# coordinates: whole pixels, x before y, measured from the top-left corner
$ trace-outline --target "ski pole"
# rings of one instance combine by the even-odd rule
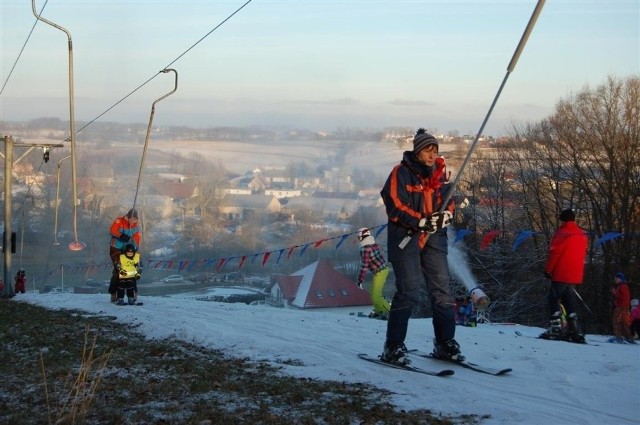
[[[590,309],[586,303],[574,287],[573,290],[573,291],[578,298],[582,303],[587,311],[593,316],[593,312]]]

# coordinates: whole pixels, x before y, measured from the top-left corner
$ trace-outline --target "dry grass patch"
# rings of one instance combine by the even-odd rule
[[[292,424],[478,424],[483,418],[476,416],[442,417],[425,410],[405,412],[396,410],[389,402],[389,393],[369,385],[295,378],[281,373],[279,369],[269,364],[227,357],[220,351],[208,349],[176,340],[147,340],[132,328],[116,323],[112,318],[71,311],[54,311],[12,300],[0,299],[0,338],[3,342],[0,349],[2,385],[0,389],[0,423],[13,424]]]

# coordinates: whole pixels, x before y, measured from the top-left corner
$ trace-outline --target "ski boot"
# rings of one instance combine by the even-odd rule
[[[550,317],[549,326],[548,330],[540,335],[539,338],[551,340],[559,340],[563,339],[562,319],[562,315],[560,311],[555,311]]]
[[[122,306],[122,305],[126,305],[124,299],[122,298],[118,298],[116,304]]]
[[[462,362],[466,358],[461,354],[459,345],[454,339],[450,339],[440,344],[436,343],[433,352],[433,356],[439,359],[450,361]]]
[[[383,352],[380,356],[380,359],[384,362],[401,366],[407,366],[411,364],[411,361],[408,356],[408,351],[404,343],[391,343],[387,341],[385,344]]]
[[[581,331],[579,325],[576,313],[571,313],[568,318],[568,339],[570,342],[581,343],[586,343],[584,335]]]
[[[376,311],[372,312],[367,316],[370,318],[381,320],[388,320],[388,314],[384,312],[374,312]]]

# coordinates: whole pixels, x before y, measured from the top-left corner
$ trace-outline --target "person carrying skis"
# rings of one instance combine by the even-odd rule
[[[366,228],[362,228],[358,230],[359,250],[361,258],[361,263],[357,279],[357,284],[361,288],[368,270],[373,271],[373,277],[370,289],[370,295],[374,311],[368,317],[386,320],[390,307],[389,303],[383,296],[383,289],[387,279],[389,272],[386,262],[379,246],[372,235],[370,229]]]
[[[445,207],[441,205],[448,189],[444,158],[438,157],[439,141],[420,127],[413,138],[413,151],[404,151],[402,162],[393,168],[381,192],[388,218],[388,258],[393,267],[396,283],[396,292],[391,303],[383,352],[380,358],[385,362],[402,365],[410,364],[407,348],[404,343],[413,307],[420,302],[421,287],[426,283],[433,313],[432,321],[435,338],[434,356],[447,360],[464,361],[459,345],[454,338],[456,326],[455,322],[454,299],[449,288],[449,271],[447,262],[448,248],[446,227],[451,223],[455,206],[451,201]]]
[[[630,306],[630,292],[626,276],[621,272],[617,272],[614,277],[615,286],[612,290],[614,301],[614,308],[612,318],[612,324],[613,336],[608,342],[625,343],[635,343],[632,336],[630,327],[631,323]]]
[[[14,279],[15,281],[15,293],[25,293],[26,291],[26,273],[24,269],[25,268],[19,268],[19,269]]]
[[[127,244],[133,244],[137,251],[139,251],[142,237],[138,223],[138,212],[134,209],[130,209],[126,215],[116,218],[113,222],[110,228],[110,237],[109,256],[112,264],[116,264],[122,252]],[[118,273],[114,267],[108,291],[112,302],[117,301],[117,295]]]
[[[559,216],[560,225],[552,237],[548,250],[548,258],[544,268],[544,275],[551,281],[548,292],[548,302],[550,313],[550,322],[549,329],[539,336],[545,339],[562,339],[574,342],[584,343],[585,339],[578,322],[578,316],[576,311],[575,288],[583,283],[584,271],[584,265],[588,241],[586,233],[575,223],[575,213],[570,209],[564,209]],[[561,304],[567,311],[567,333],[562,332],[562,313]]]
[[[140,279],[142,270],[140,266],[140,255],[133,244],[127,244],[121,253],[114,267],[118,274],[118,280],[116,292],[118,305],[125,305],[124,300],[125,292],[128,299],[128,305],[134,305],[137,301],[137,281]]]

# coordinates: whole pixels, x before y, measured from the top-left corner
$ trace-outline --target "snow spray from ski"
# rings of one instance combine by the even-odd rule
[[[450,271],[465,287],[467,289],[476,310],[481,311],[485,310],[488,306],[490,302],[489,298],[477,284],[476,281],[469,268],[466,256],[459,248],[451,244],[449,245],[448,262]]]

